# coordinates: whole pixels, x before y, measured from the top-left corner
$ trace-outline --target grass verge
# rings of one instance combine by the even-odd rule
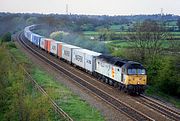
[[[32,63],[19,49],[15,48],[10,48],[11,53],[17,58],[20,63],[26,63],[26,65],[31,65],[31,74],[36,81],[44,88],[47,92],[57,103],[61,108],[71,116],[74,120],[83,121],[103,121],[104,119],[102,116],[99,111],[92,107],[86,102],[72,92],[67,88],[61,84],[47,73],[33,64]],[[13,44],[12,42],[11,44]]]

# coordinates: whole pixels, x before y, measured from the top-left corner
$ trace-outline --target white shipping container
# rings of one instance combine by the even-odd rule
[[[74,63],[76,65],[85,69],[85,53],[84,53],[81,51],[79,51],[84,49],[73,49],[72,54],[72,63]]]
[[[70,62],[72,62],[72,50],[75,49],[79,49],[80,47],[75,46],[67,44],[62,44],[62,58]]]
[[[78,50],[73,50],[73,57],[72,62],[77,65],[91,72],[93,72],[95,69],[95,61],[97,56],[101,55],[101,53],[99,53],[85,49],[76,49]]]
[[[40,47],[43,49],[45,49],[45,39],[47,38],[41,38],[40,43]]]
[[[32,42],[32,32],[31,31],[27,31],[27,36],[28,40]]]
[[[96,62],[96,57],[102,54],[100,53],[99,53],[85,49],[81,49],[83,50],[79,50],[84,53],[85,53],[85,69],[91,72],[93,72],[95,69],[95,62],[96,64],[95,60]]]
[[[50,52],[56,55],[57,55],[58,51],[58,44],[63,42],[53,41],[51,43]]]

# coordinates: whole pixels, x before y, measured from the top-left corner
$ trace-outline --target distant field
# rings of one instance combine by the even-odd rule
[[[115,49],[124,48],[130,48],[133,43],[134,42],[130,42],[123,40],[115,40],[107,42],[107,45],[110,47],[117,48]],[[170,45],[170,40],[163,40],[162,39],[163,43],[161,47],[165,49],[166,49],[170,48],[171,44]],[[177,40],[177,41],[180,45],[180,41]]]
[[[94,31],[84,31],[83,34],[86,35],[92,35],[93,36],[98,35],[98,32]]]
[[[131,43],[133,42],[129,43],[125,40],[109,40],[111,41],[105,42],[109,47],[117,49],[122,48],[128,48],[132,46],[130,45],[134,43]],[[96,37],[98,36],[98,32],[94,31],[86,31],[82,33],[85,35],[83,36],[89,37],[93,36]],[[161,47],[165,49],[168,49],[171,45],[171,40],[163,40],[162,39],[163,43]],[[180,32],[170,32],[170,34],[174,35],[173,38],[173,39],[177,41],[177,43],[180,43]],[[128,34],[132,33],[134,32],[115,32],[115,34],[117,34],[122,37],[124,37]]]

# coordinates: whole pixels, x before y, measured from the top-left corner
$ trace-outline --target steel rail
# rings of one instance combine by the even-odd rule
[[[151,98],[144,95],[140,95],[141,98],[140,99],[144,101],[145,101],[144,104],[153,109],[168,117],[173,120],[178,121],[180,121],[180,112],[177,111],[173,109],[168,106],[164,105],[166,104],[160,103],[161,102],[157,101],[156,100]]]

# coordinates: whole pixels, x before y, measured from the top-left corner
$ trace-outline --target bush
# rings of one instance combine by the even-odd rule
[[[11,40],[11,34],[12,33],[8,32],[7,33],[3,35],[2,40],[1,44],[3,42],[10,42]]]
[[[160,91],[161,91],[167,94],[175,96],[179,96],[180,98],[180,76],[179,71],[180,67],[179,66],[179,62],[178,57],[172,56],[165,56],[163,60],[159,69],[157,73],[158,73],[156,77],[156,84]]]

